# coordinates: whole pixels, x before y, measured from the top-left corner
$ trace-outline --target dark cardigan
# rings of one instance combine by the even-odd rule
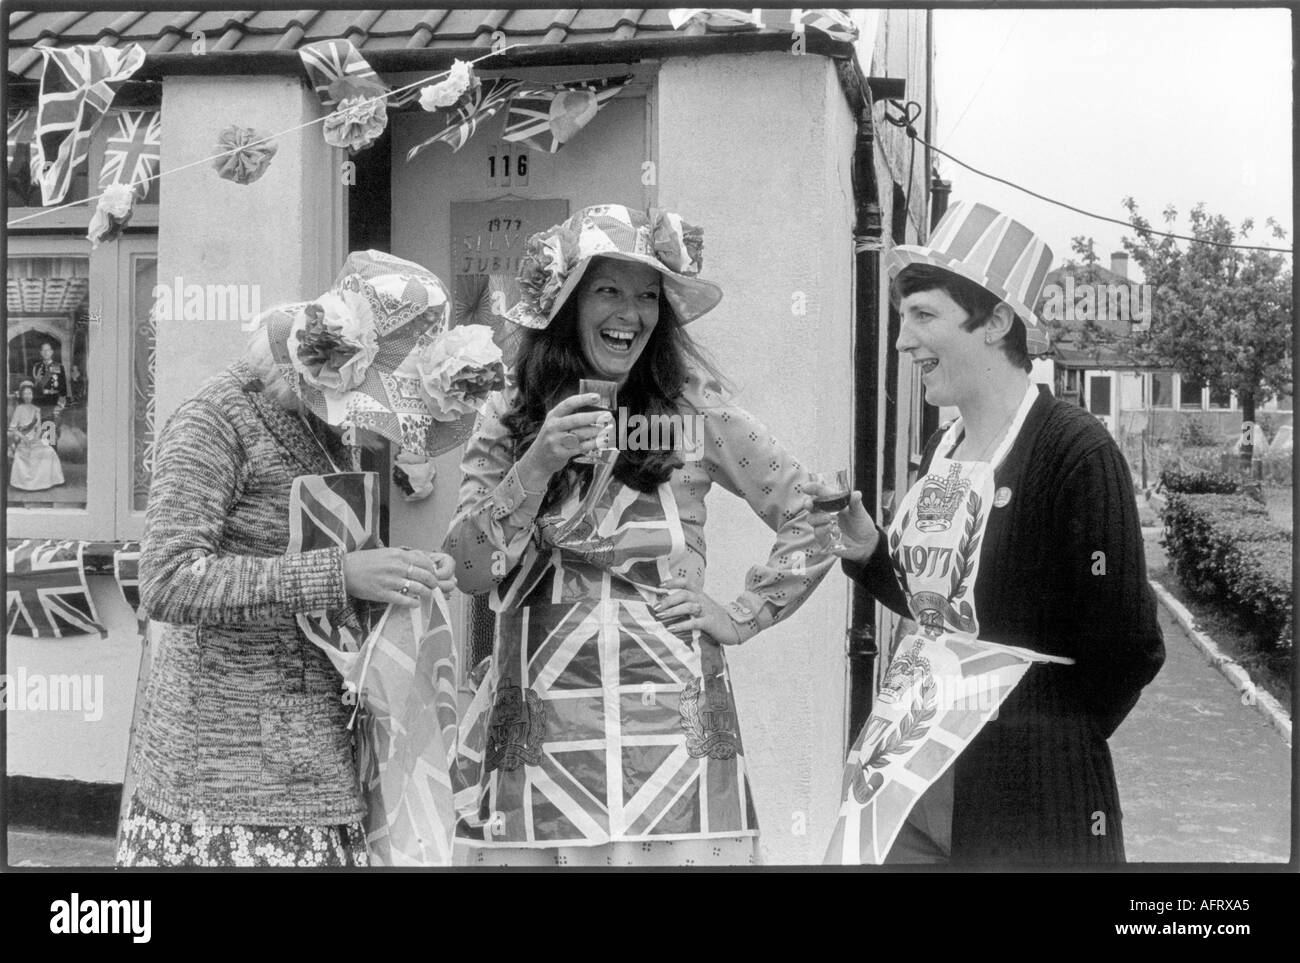
[[[1082,408],[1053,398],[1042,386],[1017,439],[995,475],[995,485],[1011,489],[1010,503],[990,512],[974,591],[981,638],[1075,659],[1076,665],[1036,664],[954,765],[952,853],[953,862],[1010,863],[1123,862],[1124,854],[1119,798],[1107,742],[1164,661],[1163,640],[1149,583],[1130,472],[1114,440],[1096,418]],[[844,561],[844,571],[890,609],[910,617],[882,538],[874,555],[864,565]],[[930,440],[920,469],[926,473],[943,430]]]

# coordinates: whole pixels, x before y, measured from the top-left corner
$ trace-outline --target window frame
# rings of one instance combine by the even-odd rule
[[[139,256],[157,257],[157,235],[128,235],[88,251],[86,238],[15,232],[8,237],[8,257],[13,260],[34,257],[86,257],[89,261],[90,312],[102,314],[104,321],[90,324],[87,334],[86,461],[86,499],[84,508],[28,508],[6,503],[6,519],[9,537],[75,539],[97,541],[139,539],[143,532],[143,513],[131,510],[132,368],[130,364],[135,319],[125,323],[108,320],[108,306],[113,306],[116,319],[131,318],[131,275],[126,271]]]

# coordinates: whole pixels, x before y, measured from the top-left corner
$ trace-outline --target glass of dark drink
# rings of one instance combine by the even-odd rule
[[[821,487],[822,493],[813,498],[813,504],[816,509],[831,515],[828,549],[843,549],[842,535],[838,526],[836,517],[839,512],[848,507],[851,496],[848,470],[813,473],[812,480]]]
[[[594,393],[599,396],[598,404],[578,409],[582,412],[593,412],[608,411],[613,419],[617,417],[617,396],[618,386],[617,382],[597,379],[579,379],[578,394]],[[590,455],[579,455],[573,460],[586,464],[596,464],[596,459]],[[600,447],[606,451],[616,446],[605,444]]]

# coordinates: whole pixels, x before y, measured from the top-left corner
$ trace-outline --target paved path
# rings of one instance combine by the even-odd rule
[[[1283,862],[1289,859],[1291,798],[1291,752],[1279,734],[1255,708],[1244,704],[1230,682],[1208,663],[1177,622],[1161,606],[1159,614],[1167,651],[1166,663],[1110,743],[1115,763],[1123,811],[1127,855],[1130,862]],[[1161,551],[1150,538],[1148,551]]]

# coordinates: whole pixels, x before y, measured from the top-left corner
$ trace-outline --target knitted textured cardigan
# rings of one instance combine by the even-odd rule
[[[140,563],[142,603],[149,617],[164,623],[153,658],[131,762],[141,803],[164,816],[189,823],[284,825],[320,825],[349,823],[363,816],[339,678],[326,656],[298,632],[293,614],[328,608],[351,620],[339,548],[288,555],[290,486],[294,476],[334,470],[301,420],[258,393],[243,390],[254,374],[242,361],[208,383],[175,411],[159,439]],[[329,431],[319,431],[335,461],[345,466],[344,453]]]
[[[953,862],[1012,863],[1123,862],[1122,812],[1107,742],[1164,661],[1164,645],[1149,582],[1130,471],[1113,439],[1096,418],[1081,408],[1053,398],[1044,386],[1030,410],[1015,443],[995,473],[995,485],[1012,491],[1009,504],[991,511],[982,546],[974,593],[982,638],[1077,660],[1075,665],[1036,664],[954,765],[952,849]],[[890,567],[884,537],[866,564],[844,563],[846,573],[892,610],[908,616],[905,598]],[[928,444],[920,474],[927,472],[942,430]]]

